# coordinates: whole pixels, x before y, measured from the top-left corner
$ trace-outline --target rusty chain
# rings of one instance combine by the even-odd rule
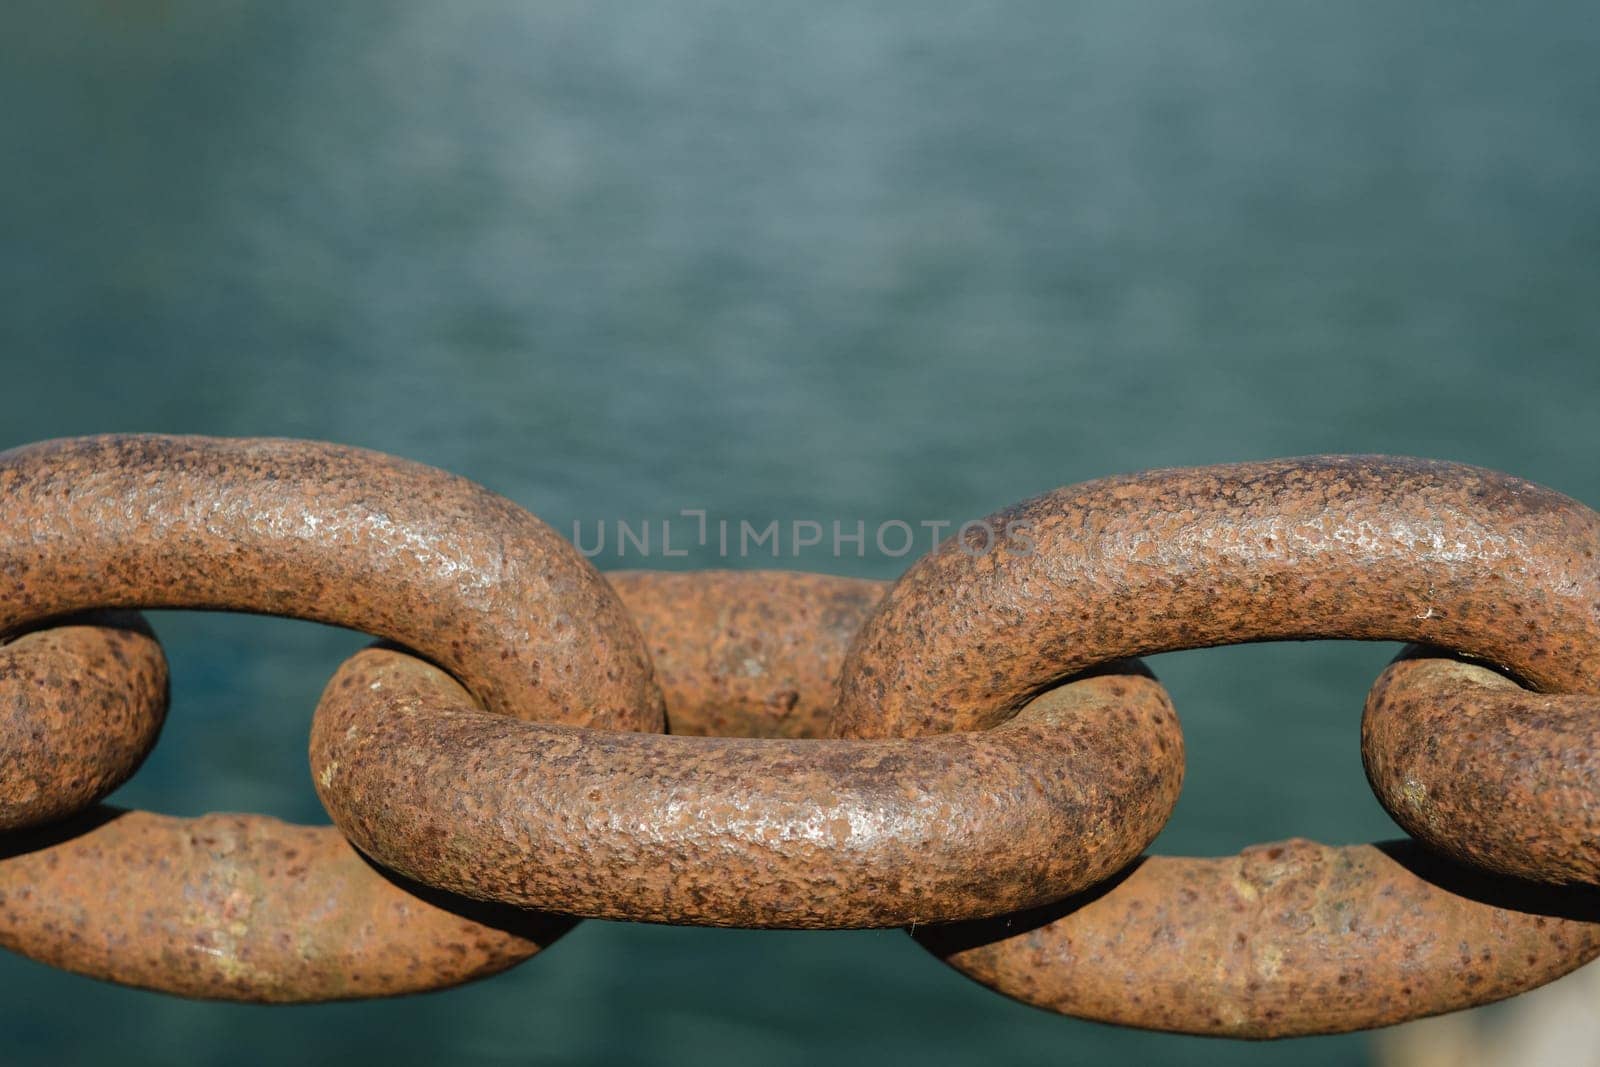
[[[815,928],[906,926],[931,953],[1006,996],[1079,1017],[1180,1032],[1269,1037],[1363,1029],[1497,1000],[1540,985],[1600,955],[1600,787],[1594,702],[1600,698],[1600,516],[1550,489],[1458,464],[1370,456],[1326,457],[1130,475],[1062,489],[990,516],[985,553],[949,540],[891,583],[786,572],[597,573],[569,543],[519,507],[459,477],[375,453],[314,442],[123,436],[53,441],[0,454],[0,945],[102,979],[190,996],[262,1001],[314,1001],[441,989],[519,964],[586,916],[703,925]],[[1183,739],[1169,697],[1136,656],[1285,637],[1412,641],[1368,694],[1360,745],[1375,794],[1414,840],[1335,848],[1300,840],[1256,846],[1228,859],[1141,857],[1173,811],[1184,772]],[[310,750],[313,782],[335,826],[305,828],[250,814],[181,819],[100,806],[154,745],[166,711],[166,662],[138,607],[245,611],[317,619],[383,639],[340,666],[314,712]],[[1033,531],[1029,552],[992,535],[1021,521]]]

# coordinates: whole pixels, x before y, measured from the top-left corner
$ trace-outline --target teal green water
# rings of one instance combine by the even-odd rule
[[[1119,471],[1326,451],[1408,452],[1499,467],[1600,504],[1593,407],[1600,394],[1600,25],[1585,4],[1317,3],[839,4],[204,3],[7,3],[0,18],[0,446],[106,429],[304,436],[377,447],[480,479],[555,523],[662,519],[693,506],[735,519],[965,519],[1058,485]],[[679,930],[591,922],[527,967],[473,987],[410,1000],[282,1009],[185,1003],[0,958],[0,1059],[9,1064],[120,1062],[659,1063],[1349,1063],[1367,1055],[1363,1036],[1261,1046],[1135,1033],[1039,1014],[967,984],[895,932],[812,934]],[[1363,782],[1356,733],[1362,696],[1390,648],[1306,643],[1157,656],[1186,725],[1190,771],[1161,850],[1213,854],[1296,833],[1339,844],[1396,834]],[[173,665],[174,705],[161,747],[115,801],[180,814],[239,809],[322,822],[303,754],[309,713],[325,679],[361,637],[299,622],[156,613]],[[871,552],[787,564],[892,578],[906,563]],[[699,550],[672,566],[716,564]]]

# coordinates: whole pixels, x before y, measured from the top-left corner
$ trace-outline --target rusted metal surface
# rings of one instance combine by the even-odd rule
[[[971,978],[1026,1003],[1080,1017],[1156,1030],[1250,1038],[1267,1038],[1366,1029],[1501,999],[1545,983],[1600,955],[1600,899],[1594,891],[1548,888],[1467,872],[1406,843],[1336,848],[1294,840],[1254,847],[1235,857],[1216,859],[1154,857],[1140,863],[1118,882],[1034,913],[914,931],[920,942]]]
[[[660,730],[661,702],[638,631],[608,583],[563,538],[513,502],[444,471],[368,451],[316,442],[133,435],[64,439],[0,453],[0,634],[48,616],[101,607],[209,608],[290,616],[340,625],[400,642],[447,668],[486,707],[501,714],[610,729]]]
[[[1600,890],[1474,874],[1412,844],[1330,848],[1297,839],[1220,860],[1136,857],[1167,821],[1183,777],[1182,737],[1166,694],[1131,655],[1252,640],[1322,637],[1419,640],[1479,658],[1554,696],[1455,661],[1402,660],[1374,688],[1363,735],[1370,777],[1393,814],[1430,846],[1484,868],[1547,880],[1596,881],[1593,703],[1600,688],[1600,516],[1550,490],[1474,467],[1382,457],[1328,457],[1136,475],[1061,490],[999,513],[968,543],[949,542],[892,585],[782,572],[599,576],[567,543],[514,504],[446,473],[359,450],[291,441],[110,436],[50,443],[0,455],[0,828],[70,815],[132,773],[161,723],[166,666],[137,620],[63,628],[62,614],[98,607],[191,606],[293,615],[358,628],[397,643],[353,656],[323,693],[310,749],[317,789],[340,830],[227,814],[188,820],[100,809],[0,839],[0,945],[87,974],[187,995],[252,1000],[322,1000],[434,989],[505,969],[556,937],[570,922],[522,907],[627,920],[799,928],[911,925],[919,940],[992,988],[1046,1008],[1131,1025],[1253,1038],[1356,1029],[1482,1003],[1540,984],[1600,954]]]
[[[452,670],[481,705],[505,716],[542,717],[599,729],[660,729],[663,708],[641,637],[612,588],[565,540],[515,504],[453,475],[379,454],[315,442],[112,435],[50,442],[0,454],[0,634],[49,617],[93,607],[179,607],[253,611],[339,624],[402,642]],[[8,946],[71,968],[193,995],[309,1000],[410,991],[458,982],[508,965],[533,949],[433,914],[366,867],[336,833],[215,815],[199,826],[222,844],[203,848],[183,824],[135,813],[108,825],[116,830],[13,859],[17,889],[6,896]],[[85,737],[101,727],[87,715],[77,725]],[[321,929],[315,951],[299,931]],[[128,887],[149,884],[152,896]]]
[[[0,854],[0,946],[80,974],[185,996],[246,1001],[299,1002],[395,995],[452,986],[507,969],[553,942],[572,920],[467,901],[414,886],[403,887],[370,865],[334,828],[297,826],[262,816],[215,814],[189,820],[99,807],[67,824],[4,838]]]
[[[606,918],[691,924],[802,928],[885,926],[989,914],[1058,897],[1108,876],[1139,853],[1165,822],[1178,794],[1182,772],[1182,736],[1163,689],[1145,674],[1121,673],[1088,678],[1045,695],[1004,725],[985,732],[912,741],[758,740],[616,734],[516,721],[479,711],[450,677],[422,661],[387,649],[370,649],[347,661],[327,688],[313,724],[311,754],[316,789],[336,824],[368,855],[408,877],[469,896]]]
[[[1370,692],[1362,725],[1362,750],[1368,776],[1381,803],[1407,832],[1460,861],[1512,876],[1555,883],[1600,882],[1600,698],[1586,695],[1533,694],[1490,668],[1446,658],[1423,658],[1424,650],[1410,650],[1412,656],[1390,665]]]
[[[846,658],[834,733],[853,738],[914,737],[990,727],[1064,675],[1113,658],[1229,643],[1290,638],[1421,640],[1485,658],[1542,687],[1590,695],[1600,688],[1600,516],[1566,497],[1506,475],[1445,463],[1381,457],[1318,457],[1136,475],[1061,489],[991,516],[986,553],[952,540],[911,567],[867,620]],[[1163,1029],[1262,1036],[1355,1029],[1486,1002],[1535,986],[1600,953],[1599,914],[1587,906],[1569,922],[1488,906],[1426,881],[1373,849],[1333,850],[1300,842],[1254,849],[1234,861],[1152,858],[1096,900],[1035,931],[1006,936],[1029,921],[1019,914],[992,920],[952,962],[1008,995],[1072,1014]]]
[[[839,674],[848,644],[889,585],[885,582],[787,571],[709,571],[689,573],[624,571],[606,574],[644,635],[667,706],[668,732],[681,735],[811,738],[826,736]]]
[[[0,645],[0,831],[27,827],[67,817],[102,799],[134,773],[157,740],[167,706],[167,665],[160,648],[142,618],[132,613],[104,613],[23,635]]]
[[[1345,638],[1417,641],[1466,652],[1511,669],[1539,689],[1578,693],[1600,692],[1600,515],[1566,497],[1518,478],[1457,464],[1378,456],[1334,456],[1143,473],[1064,488],[999,512],[989,520],[994,550],[980,554],[949,540],[908,570],[865,624],[846,661],[835,731],[845,737],[911,736],[994,725],[1055,680],[1105,660],[1183,649],[1282,638]],[[1005,529],[1026,523],[1029,551]]]

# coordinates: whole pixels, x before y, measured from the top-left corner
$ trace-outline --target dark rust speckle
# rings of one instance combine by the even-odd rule
[[[156,742],[167,708],[167,665],[160,648],[142,617],[129,613],[103,613],[23,634],[0,646],[0,830],[24,828],[71,816],[103,798],[132,775]]]
[[[1600,882],[1600,762],[1589,758],[1600,746],[1600,697],[1584,694],[1552,695],[1534,693],[1489,668],[1414,647],[1384,672],[1369,694],[1362,725],[1362,751],[1368,777],[1381,803],[1407,832],[1457,860],[1506,875],[1560,884]]]

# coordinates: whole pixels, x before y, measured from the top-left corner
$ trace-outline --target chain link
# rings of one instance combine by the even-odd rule
[[[994,990],[1062,1013],[1156,1029],[1264,1038],[1367,1028],[1497,1000],[1544,983],[1600,955],[1594,702],[1600,689],[1600,515],[1543,487],[1475,467],[1387,457],[1325,457],[1131,475],[1059,490],[990,516],[985,553],[948,541],[892,584],[782,572],[599,573],[527,511],[461,478],[376,453],[311,442],[131,436],[51,441],[0,455],[0,766],[0,945],[66,969],[184,996],[310,1002],[440,989],[521,963],[583,917],[765,927],[908,926],[927,949]],[[1229,859],[1140,857],[1170,816],[1183,778],[1183,739],[1169,698],[1136,656],[1238,642],[1310,637],[1417,641],[1373,686],[1362,725],[1362,752],[1377,796],[1415,841],[1335,848],[1300,840],[1257,846]],[[288,615],[350,627],[384,639],[338,669],[312,719],[312,778],[335,827],[300,827],[249,814],[180,819],[98,806],[153,746],[166,709],[166,661],[139,617],[67,614],[142,607],[206,608]],[[1031,531],[1027,552],[998,533],[1021,523]]]

